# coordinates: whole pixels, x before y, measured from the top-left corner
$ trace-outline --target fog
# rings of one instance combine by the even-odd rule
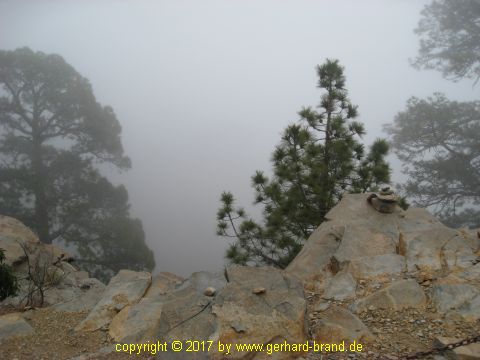
[[[198,270],[217,270],[224,265],[224,253],[228,240],[215,236],[216,216],[220,192],[231,190],[240,204],[251,210],[254,193],[249,180],[257,168],[270,172],[270,156],[285,126],[298,120],[297,112],[304,106],[317,105],[320,99],[315,67],[327,58],[337,58],[344,67],[351,101],[359,106],[360,118],[366,128],[365,144],[370,144],[376,137],[383,137],[382,124],[391,122],[396,113],[404,109],[406,101],[411,96],[426,97],[437,91],[444,92],[451,100],[473,100],[477,92],[470,81],[451,83],[434,71],[416,71],[407,61],[418,53],[418,39],[413,31],[420,17],[420,11],[428,1],[413,0],[369,1],[300,1],[258,0],[216,1],[196,0],[146,1],[142,0],[66,1],[4,1],[0,2],[0,49],[9,50],[27,46],[36,51],[59,54],[81,74],[89,79],[99,102],[113,107],[122,126],[125,152],[132,160],[132,169],[124,173],[111,172],[110,177],[114,182],[125,184],[129,192],[133,215],[143,220],[148,246],[155,251],[156,271],[169,271],[182,275]],[[400,180],[399,163],[392,158],[395,182]]]

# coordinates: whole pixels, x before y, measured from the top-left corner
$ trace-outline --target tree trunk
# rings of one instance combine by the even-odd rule
[[[37,234],[41,242],[50,244],[52,240],[49,236],[50,228],[49,230],[48,210],[46,193],[45,188],[45,182],[46,170],[43,164],[42,153],[42,145],[37,131],[33,131],[33,141],[32,165],[34,177],[33,182],[33,190],[35,198],[35,218]]]

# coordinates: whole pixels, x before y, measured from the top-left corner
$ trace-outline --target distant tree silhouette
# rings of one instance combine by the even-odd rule
[[[434,0],[424,8],[421,13],[422,17],[415,32],[420,36],[420,47],[419,54],[412,64],[419,68],[440,70],[445,78],[456,81],[465,78],[475,79],[475,84],[480,78],[480,2],[476,0]]]
[[[111,164],[118,169],[124,170],[130,168],[130,159],[124,155],[120,137],[121,127],[111,107],[100,105],[95,99],[90,83],[60,56],[34,52],[27,47],[12,51],[0,51],[0,213],[16,217],[35,230],[43,243],[50,243],[56,239],[63,239],[76,247],[84,264],[96,264],[95,269],[102,274],[110,274],[120,267],[139,269],[152,269],[154,265],[153,253],[146,247],[141,222],[130,218],[127,190],[122,186],[114,186],[98,171],[98,164]]]
[[[403,187],[405,194],[415,205],[423,207],[430,206],[441,219],[450,226],[458,226],[480,227],[480,101],[464,102],[449,101],[443,94],[438,93],[424,100],[413,97],[408,100],[406,109],[398,114],[392,124],[386,125],[385,129],[391,138],[392,146],[396,154],[404,163],[403,173],[409,177]]]

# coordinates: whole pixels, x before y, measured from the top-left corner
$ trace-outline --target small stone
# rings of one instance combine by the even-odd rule
[[[257,294],[261,294],[266,292],[266,289],[262,287],[256,287],[258,288],[254,288],[252,291],[252,293]]]
[[[314,306],[314,311],[319,312],[325,311],[331,305],[327,302],[320,302]]]
[[[214,296],[216,292],[216,289],[213,287],[207,287],[204,291],[204,295],[209,296]]]

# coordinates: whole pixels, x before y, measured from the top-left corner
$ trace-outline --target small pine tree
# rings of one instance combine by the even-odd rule
[[[354,120],[358,115],[357,106],[351,104],[347,96],[343,71],[337,60],[327,60],[323,65],[316,67],[319,78],[318,87],[324,90],[319,106],[320,111],[316,111],[309,107],[302,109],[299,113],[302,122],[286,127],[280,143],[273,152],[272,159],[274,173],[270,180],[260,170],[251,178],[256,195],[255,204],[263,204],[263,225],[247,217],[243,209],[235,208],[233,195],[225,191],[221,196],[222,205],[217,214],[217,235],[236,238],[225,254],[232,262],[242,264],[266,264],[285,268],[301,249],[305,241],[318,225],[323,222],[327,213],[340,199],[344,192],[363,192],[375,189],[378,184],[389,181],[390,169],[384,158],[388,151],[388,143],[382,139],[376,140],[366,155],[364,145],[357,140],[365,133],[363,124]]]
[[[12,268],[8,265],[4,263],[5,258],[4,249],[0,249],[0,301],[1,301],[10,296],[15,296],[19,288],[18,284],[17,279],[13,273]]]

